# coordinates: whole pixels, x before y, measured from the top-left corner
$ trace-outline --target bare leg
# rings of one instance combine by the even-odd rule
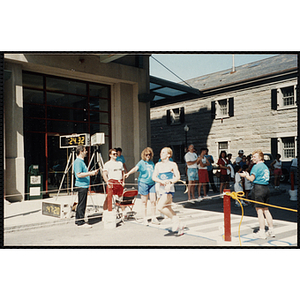
[[[220,183],[220,194],[223,194],[223,189],[224,183],[222,183],[224,182]]]
[[[273,226],[273,219],[271,214],[268,208],[264,208],[263,211],[264,214],[266,218],[268,225],[269,229],[271,228],[272,230]]]
[[[256,207],[257,214],[258,216],[259,226],[261,231],[264,232],[265,230],[265,224],[264,215],[263,208]]]
[[[168,217],[172,219],[176,214],[175,213],[172,209],[171,207],[172,199],[172,195],[170,194],[163,194],[160,199],[157,206],[158,211],[162,213]]]
[[[155,218],[156,210],[156,195],[155,193],[151,193],[149,194],[150,198],[152,213],[152,219]]]
[[[143,219],[146,219],[147,217],[147,205],[148,195],[141,195],[141,199],[144,206],[143,215]]]
[[[203,187],[204,197],[208,196],[207,195],[206,191],[206,187],[207,183],[203,183]]]

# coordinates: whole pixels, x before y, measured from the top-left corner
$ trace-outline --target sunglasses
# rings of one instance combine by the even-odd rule
[[[112,153],[112,155],[117,156],[117,153]]]
[[[151,154],[145,154],[145,156],[151,156]]]

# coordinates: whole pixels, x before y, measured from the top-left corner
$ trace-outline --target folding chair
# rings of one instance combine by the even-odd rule
[[[124,221],[125,217],[122,212],[122,208],[124,208],[129,207],[130,211],[126,214],[126,218],[128,219],[133,217],[134,219],[135,217],[136,212],[133,211],[133,207],[135,203],[136,197],[138,195],[138,191],[135,189],[127,190],[125,188],[121,197],[119,197],[115,195],[113,197],[115,201],[115,206],[117,213],[117,218],[121,219],[121,221]]]

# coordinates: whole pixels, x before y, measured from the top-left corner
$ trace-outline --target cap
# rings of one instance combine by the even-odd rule
[[[241,154],[239,153],[243,154],[245,152],[243,150],[239,150],[238,153]]]

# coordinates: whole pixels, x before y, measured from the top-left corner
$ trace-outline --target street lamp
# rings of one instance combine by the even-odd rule
[[[187,142],[187,134],[189,130],[189,129],[188,125],[186,125],[184,126],[185,136],[185,141],[186,149],[188,147]]]

